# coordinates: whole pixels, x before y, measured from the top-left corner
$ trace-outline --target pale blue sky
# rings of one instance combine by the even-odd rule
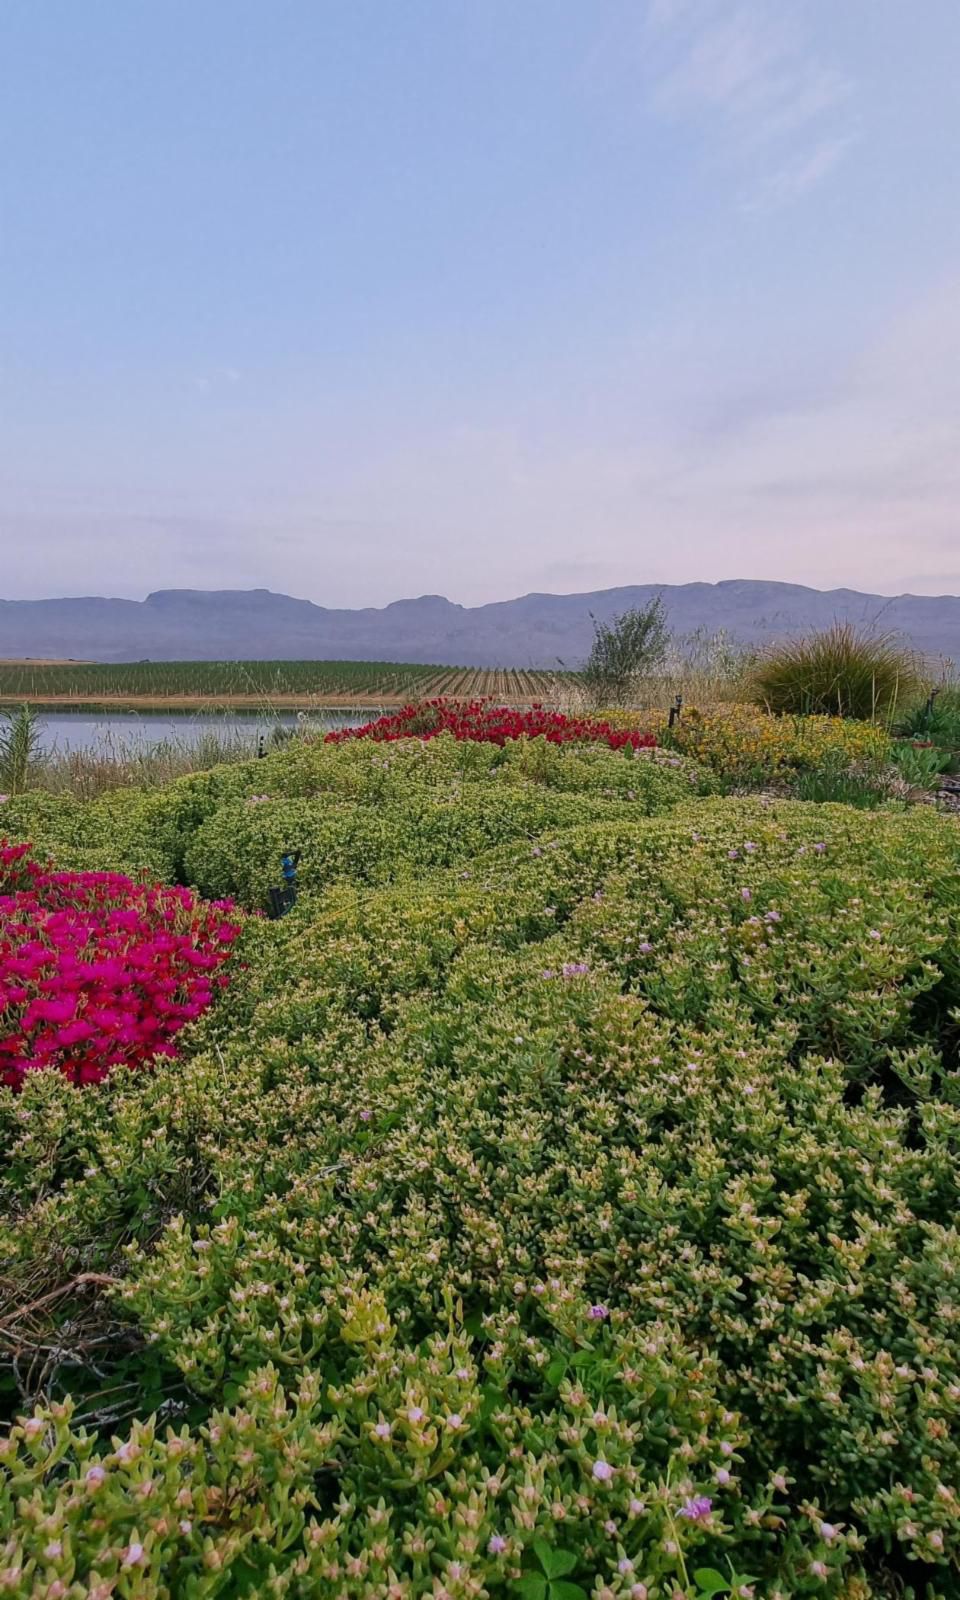
[[[960,592],[960,7],[954,0],[133,0],[1,0],[0,54],[0,596],[143,592],[156,587],[275,587],[333,605],[373,604],[430,590],[470,604],[523,592],[750,576],[890,591]]]

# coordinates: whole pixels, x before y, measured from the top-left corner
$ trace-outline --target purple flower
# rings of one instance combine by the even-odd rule
[[[531,855],[535,858],[541,857],[543,853],[542,849],[538,846],[534,846],[531,851]]]
[[[743,887],[740,892],[741,900],[746,903],[751,901],[752,897],[752,893],[750,889],[746,887]]]
[[[825,842],[819,842],[814,844],[813,849],[815,853],[820,854],[825,853],[827,847]]]
[[[642,941],[638,946],[638,952],[642,954],[647,954],[652,953],[654,946],[648,941]]]
[[[541,974],[541,978],[548,980],[552,979],[556,976],[556,972],[552,969],[544,969]]]
[[[697,1496],[685,1501],[679,1509],[679,1515],[691,1521],[703,1521],[710,1515],[712,1508],[712,1500],[706,1496]]]
[[[589,972],[589,964],[585,962],[564,963],[562,973],[565,978],[584,975]]]
[[[603,1482],[609,1481],[613,1477],[615,1469],[603,1459],[599,1459],[593,1463],[592,1472],[592,1476],[597,1480]]]
[[[743,848],[744,848],[745,852],[752,853],[756,851],[758,847],[754,841],[746,841]]]
[[[590,1307],[588,1313],[588,1317],[592,1320],[602,1321],[607,1319],[610,1315],[609,1308],[602,1304],[595,1304]]]
[[[728,850],[728,860],[738,860],[740,855],[739,850],[735,849]]]
[[[765,915],[764,920],[769,923],[777,923],[782,920],[781,915],[778,911],[771,909],[766,912]]]
[[[487,1548],[489,1553],[493,1555],[498,1555],[503,1553],[507,1547],[507,1542],[505,1538],[498,1534],[493,1534],[489,1540]]]
[[[363,1109],[359,1114],[360,1120],[365,1122],[371,1120],[372,1112],[368,1109]]]

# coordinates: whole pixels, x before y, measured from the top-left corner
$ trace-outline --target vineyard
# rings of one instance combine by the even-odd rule
[[[266,702],[277,708],[326,704],[386,705],[446,695],[468,698],[491,696],[505,703],[557,698],[560,674],[509,669],[487,670],[433,665],[354,661],[267,661],[96,663],[44,663],[28,661],[0,663],[0,704],[9,705],[29,701],[45,705],[68,704],[75,707],[133,703],[253,705]]]

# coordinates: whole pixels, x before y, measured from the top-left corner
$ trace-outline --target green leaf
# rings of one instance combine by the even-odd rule
[[[710,1568],[701,1568],[694,1571],[694,1580],[703,1594],[710,1596],[725,1592],[731,1585],[725,1576],[716,1569]]]
[[[524,1600],[547,1600],[547,1579],[535,1574],[531,1574],[512,1581],[512,1587],[514,1592],[524,1597]]]
[[[551,1546],[543,1539],[539,1537],[535,1537],[532,1542],[532,1548],[547,1576],[551,1576],[551,1564],[553,1553]]]
[[[580,1584],[563,1579],[553,1581],[550,1585],[549,1592],[550,1600],[588,1600],[586,1592]]]
[[[549,1553],[549,1565],[545,1562],[543,1563],[546,1571],[551,1578],[560,1578],[573,1571],[577,1564],[577,1556],[567,1551],[552,1549]]]

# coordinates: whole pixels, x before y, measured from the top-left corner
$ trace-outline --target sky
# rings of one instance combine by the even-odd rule
[[[2,0],[0,7],[0,597],[100,594],[140,597],[157,588],[272,588],[336,606],[376,605],[427,592],[471,605],[524,593],[751,577],[897,593],[960,593],[960,6],[953,0],[253,0]]]

